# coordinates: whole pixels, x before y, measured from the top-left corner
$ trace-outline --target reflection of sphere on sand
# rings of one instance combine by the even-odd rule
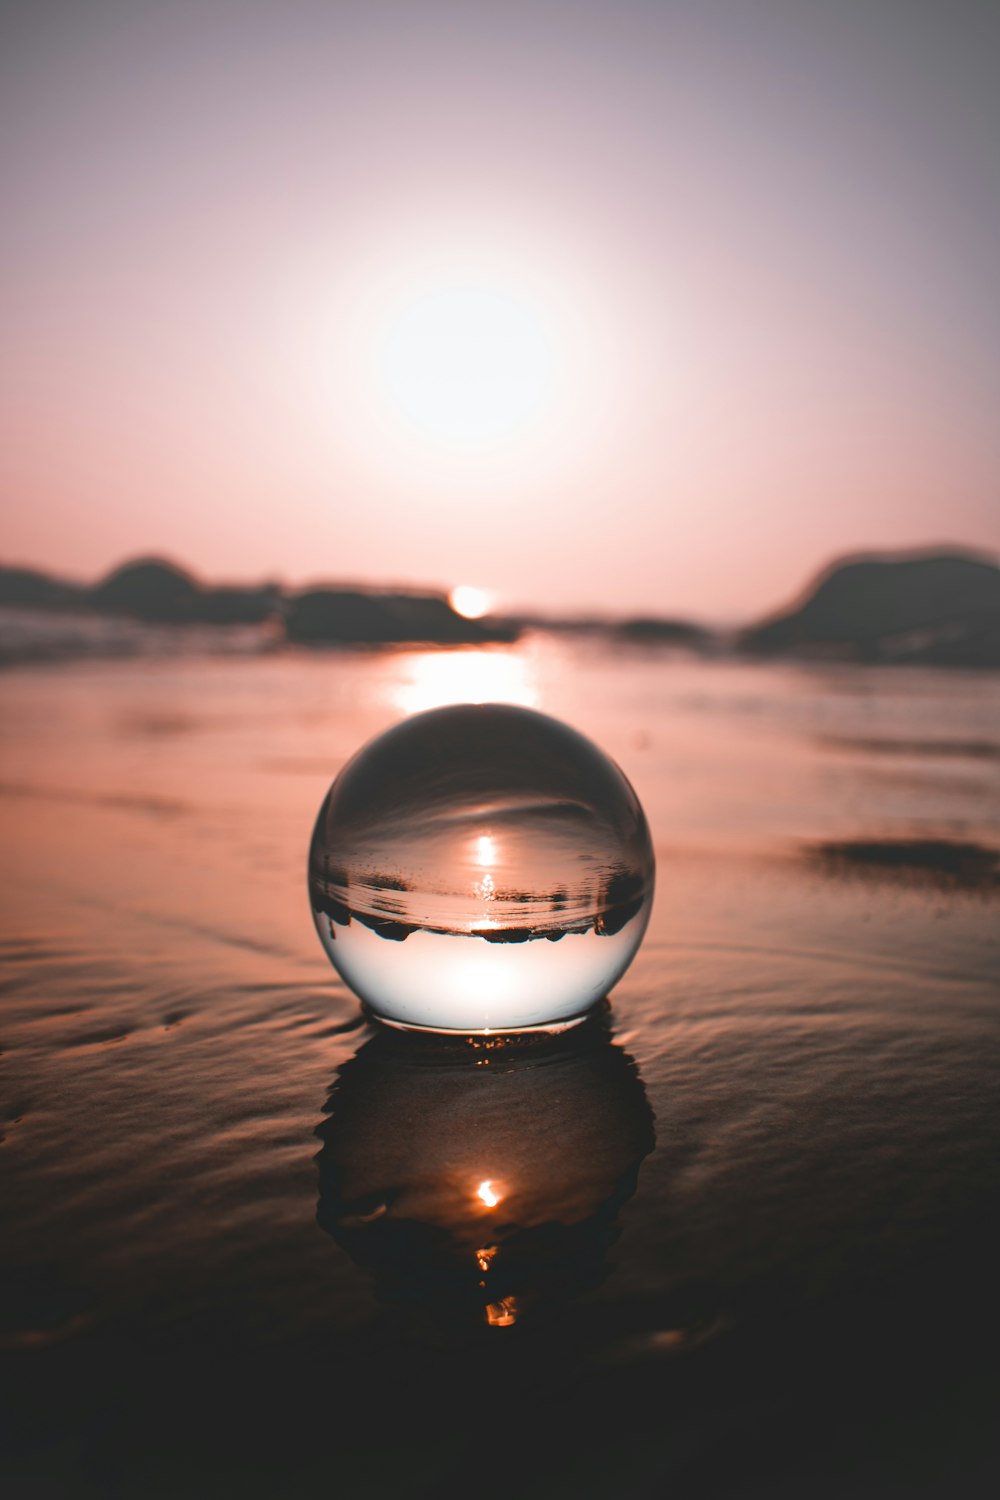
[[[319,812],[309,855],[309,890],[316,928],[333,966],[379,1017],[399,1025],[463,1033],[515,1031],[576,1021],[607,994],[628,967],[641,942],[653,903],[654,857],[646,820],[634,791],[619,768],[589,739],[547,715],[506,704],[458,704],[416,715],[373,739],[341,770]]]
[[[424,1311],[440,1322],[473,1320],[505,1326],[546,1302],[569,1300],[603,1279],[605,1253],[618,1234],[617,1211],[635,1190],[640,1163],[654,1144],[652,1115],[632,1059],[612,1043],[602,1016],[561,1037],[521,1044],[480,1039],[459,1043],[382,1032],[343,1067],[329,1099],[329,1117],[321,1125],[319,1222],[358,1263],[373,1270],[381,1299]]]

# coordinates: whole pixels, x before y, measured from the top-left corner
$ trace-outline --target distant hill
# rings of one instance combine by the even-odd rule
[[[536,630],[715,654],[733,649],[751,655],[1000,668],[1000,568],[991,557],[954,549],[930,552],[873,554],[839,559],[821,573],[795,604],[732,635],[715,633],[690,621],[662,615],[627,618],[518,616],[469,620],[457,613],[442,592],[321,583],[294,591],[272,581],[256,585],[206,585],[184,567],[164,557],[144,556],[121,564],[92,586],[57,578],[27,567],[0,566],[0,605],[23,610],[127,619],[164,626],[268,625],[269,639],[316,646],[343,644],[480,644],[512,641],[525,631]]]
[[[116,568],[87,592],[86,599],[88,606],[102,612],[126,615],[150,621],[174,622],[191,620],[202,589],[190,573],[169,561],[157,558],[141,558]]]
[[[81,607],[86,592],[80,585],[56,578],[34,569],[14,566],[0,566],[0,604],[24,608],[50,610],[63,610]]]
[[[371,644],[388,643],[477,644],[516,639],[517,630],[504,622],[467,619],[457,613],[442,595],[341,589],[330,587],[305,591],[288,599],[284,625],[289,639],[303,644],[344,643]]]
[[[259,624],[280,613],[282,595],[278,584],[265,584],[258,587],[217,586],[205,587],[191,573],[169,560],[151,557],[134,560],[118,567],[87,592],[86,601],[90,608],[103,613],[120,614],[150,622],[173,624],[207,624],[230,625]]]
[[[866,555],[839,560],[825,570],[796,605],[744,630],[737,639],[740,649],[759,655],[787,654],[818,658],[972,666],[1000,666],[1000,568],[989,558],[969,551]]]
[[[0,568],[0,604],[28,609],[70,611],[131,619],[157,625],[254,625],[273,620],[291,641],[304,644],[478,644],[516,639],[518,627],[505,621],[467,620],[452,608],[443,594],[425,591],[345,588],[333,584],[292,592],[273,582],[254,586],[206,586],[185,568],[166,558],[150,556],[127,561],[90,587],[52,578],[35,570],[14,567]]]

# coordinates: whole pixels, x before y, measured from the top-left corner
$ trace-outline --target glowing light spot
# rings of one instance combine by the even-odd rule
[[[477,1191],[478,1196],[487,1207],[492,1208],[496,1206],[501,1200],[500,1195],[495,1192],[492,1185],[492,1180],[485,1180],[479,1184]]]
[[[495,865],[497,857],[497,850],[495,841],[491,835],[480,835],[475,842],[475,862],[484,869],[489,869]]]
[[[451,606],[459,615],[469,619],[478,619],[488,613],[493,603],[493,597],[488,591],[469,585],[458,585],[450,591],[449,600]]]
[[[546,309],[509,282],[444,270],[438,278],[418,283],[388,313],[379,339],[378,376],[383,393],[401,421],[429,441],[472,452],[497,443],[541,420],[554,401],[562,360],[558,337]]]
[[[481,880],[474,883],[472,888],[475,895],[485,903],[494,901],[496,893],[495,883],[490,867],[496,862],[497,850],[495,840],[490,835],[481,835],[474,840],[472,858],[474,863],[485,871]],[[474,931],[495,925],[491,919],[487,918],[473,923],[470,929]]]
[[[388,689],[391,700],[405,715],[453,703],[509,702],[527,707],[537,707],[539,700],[534,664],[525,653],[504,649],[489,649],[415,653],[396,658],[394,665],[400,670],[400,678]]]
[[[517,1319],[517,1305],[515,1297],[511,1296],[496,1303],[487,1305],[485,1311],[486,1321],[489,1326],[506,1327],[514,1325]]]

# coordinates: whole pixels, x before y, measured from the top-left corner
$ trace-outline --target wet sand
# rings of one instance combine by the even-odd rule
[[[532,639],[489,651],[280,654],[16,666],[1,676],[0,802],[4,826],[1,1044],[4,1052],[2,1307],[6,1490],[19,1496],[344,1495],[984,1495],[997,1489],[996,1400],[1000,911],[1000,679],[988,674],[732,665],[637,648],[615,652]],[[657,895],[646,941],[592,1035],[547,1054],[508,1048],[462,1060],[387,1051],[323,957],[307,906],[304,859],[314,817],[331,778],[361,742],[405,713],[471,694],[532,703],[592,735],[625,769],[647,810],[658,857]],[[507,1223],[509,1272],[469,1276],[475,1230]],[[483,1179],[508,1177],[520,1193],[504,1222],[469,1201],[481,1151]],[[389,1236],[365,1221],[383,1199],[411,1204]]]

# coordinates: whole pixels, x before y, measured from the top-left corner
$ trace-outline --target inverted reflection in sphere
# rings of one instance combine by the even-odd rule
[[[654,861],[646,819],[634,791],[620,769],[586,737],[549,716],[509,704],[462,704],[418,714],[380,735],[354,756],[334,782],[319,812],[310,850],[309,883],[313,913],[322,942],[337,971],[378,1017],[398,1025],[464,1032],[518,1030],[567,1024],[584,1015],[621,977],[640,945],[652,904]]]

